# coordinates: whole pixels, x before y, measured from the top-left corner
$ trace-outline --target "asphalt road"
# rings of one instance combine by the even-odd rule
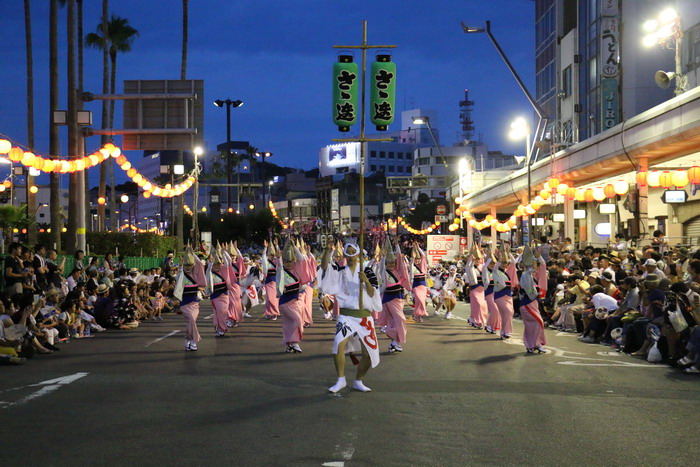
[[[510,344],[466,326],[467,304],[458,305],[457,319],[449,320],[436,316],[409,327],[408,341],[402,354],[387,354],[388,339],[382,338],[382,363],[364,379],[373,392],[361,393],[346,389],[336,396],[326,391],[336,380],[330,350],[335,323],[319,319],[305,334],[302,354],[284,354],[279,323],[262,320],[260,308],[227,338],[214,340],[208,301],[203,303],[199,321],[203,339],[198,352],[184,352],[182,316],[166,316],[164,322],[146,323],[134,331],[109,331],[96,337],[63,344],[59,353],[37,357],[20,367],[0,366],[0,465],[289,465],[293,466],[494,465],[695,465],[700,427],[700,378],[613,352],[603,346],[579,343],[573,335],[547,331],[550,354],[527,356],[519,339],[523,324],[516,320],[514,338]]]

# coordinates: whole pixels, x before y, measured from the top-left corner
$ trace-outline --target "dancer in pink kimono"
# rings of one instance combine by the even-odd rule
[[[304,256],[304,267],[306,271],[305,275],[309,280],[302,285],[305,285],[300,292],[299,300],[301,301],[302,309],[302,319],[304,328],[313,325],[312,306],[313,294],[316,277],[317,264],[316,259],[311,252],[310,248],[302,241],[298,244],[298,248]]]
[[[207,270],[206,278],[207,280],[207,293],[209,293],[213,310],[213,320],[215,327],[215,337],[225,337],[228,327],[226,323],[229,311],[229,289],[228,268],[225,262],[220,244],[213,252]]]
[[[426,255],[416,242],[414,242],[413,249],[413,263],[411,268],[413,303],[413,319],[418,323],[422,322],[423,318],[427,316],[426,303],[427,289],[426,276],[428,268]]]
[[[464,276],[466,281],[469,285],[470,311],[470,316],[468,320],[468,324],[478,329],[482,329],[484,325],[484,320],[487,315],[488,310],[484,295],[484,285],[477,265],[481,258],[481,252],[474,244],[472,250],[467,262]]]
[[[283,267],[278,267],[276,281],[279,300],[279,307],[282,320],[283,341],[287,353],[302,353],[299,343],[303,337],[303,304],[300,297],[300,290],[310,281],[306,259],[299,249],[293,246],[289,239],[282,252],[278,250],[278,263]]]
[[[545,282],[546,284],[546,266],[542,260],[539,271],[535,272],[534,268],[536,263],[535,258],[529,245],[525,245],[522,260],[525,269],[520,279],[520,312],[524,326],[523,340],[528,354],[539,353],[547,353],[544,347],[546,344],[546,339],[544,331],[544,324],[539,309],[538,299],[539,293],[536,280],[542,275],[542,268],[544,268]]]
[[[186,321],[185,351],[198,351],[197,343],[201,341],[196,322],[199,314],[199,302],[201,293],[205,288],[204,267],[200,260],[196,258],[189,245],[182,260],[182,268],[178,274],[174,291],[174,295],[180,302],[180,309]]]
[[[370,367],[376,367],[379,363],[378,341],[371,312],[381,307],[381,298],[378,288],[377,278],[372,270],[360,261],[360,248],[354,239],[347,238],[343,250],[347,262],[347,266],[339,267],[329,264],[330,249],[325,250],[322,261],[322,289],[334,294],[340,305],[340,313],[337,320],[333,349],[335,366],[338,379],[336,383],[328,389],[331,393],[335,393],[346,387],[345,366],[345,352],[362,351],[362,357],[359,362],[356,377],[352,387],[360,392],[368,392],[372,390],[364,384],[363,379]]]
[[[237,327],[243,318],[243,308],[241,298],[241,288],[239,284],[246,275],[246,270],[243,258],[237,247],[237,240],[233,245],[229,245],[229,251],[224,253],[228,268],[229,306],[228,319],[226,322],[227,327]]]
[[[500,315],[501,321],[501,339],[510,339],[512,332],[512,323],[514,311],[512,296],[512,288],[515,283],[517,286],[517,273],[515,264],[515,260],[510,254],[506,255],[505,246],[503,246],[500,255],[500,261],[495,264],[492,272],[494,283],[494,299]],[[500,268],[507,263],[505,271]],[[514,276],[515,280],[511,280]]]
[[[485,330],[492,334],[496,334],[500,332],[501,328],[501,320],[499,310],[495,302],[494,289],[494,284],[492,270],[496,264],[496,260],[492,253],[486,259],[481,272],[482,280],[485,288],[484,293],[484,298],[487,305],[488,315]]]
[[[404,292],[411,287],[407,263],[398,246],[392,251],[391,241],[387,238],[385,246],[385,254],[381,261],[383,265],[381,269],[383,275],[382,288],[382,322],[385,327],[384,331],[387,336],[392,339],[388,349],[390,353],[402,352],[402,346],[406,341],[406,319],[403,311],[404,303]]]
[[[264,279],[265,303],[265,308],[264,317],[269,320],[277,320],[280,314],[279,309],[279,299],[277,296],[276,285],[277,265],[276,252],[279,247],[276,238],[273,243],[269,244],[265,239],[264,244],[264,248],[262,254],[262,267]]]

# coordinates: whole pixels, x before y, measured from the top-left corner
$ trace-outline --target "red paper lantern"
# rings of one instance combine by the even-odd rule
[[[539,194],[543,200],[546,200],[550,198],[551,194],[551,192],[547,190],[543,189],[541,190],[540,190]]]
[[[574,200],[575,198],[576,192],[576,188],[572,187],[569,187],[566,191],[566,197],[571,200]]]
[[[585,190],[584,195],[584,201],[588,202],[592,202],[594,201],[593,190],[590,188],[589,188]]]

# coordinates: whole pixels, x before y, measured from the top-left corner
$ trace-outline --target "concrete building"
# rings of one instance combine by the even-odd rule
[[[657,17],[663,7],[674,6],[680,14],[684,36],[682,52],[682,70],[688,77],[688,88],[696,87],[700,60],[700,10],[694,0],[678,0],[667,5],[654,0],[535,0],[535,57],[536,88],[535,97],[549,119],[549,126],[545,137],[553,143],[552,152],[600,133],[673,97],[674,83],[667,89],[662,89],[654,82],[657,70],[674,71],[674,51],[658,45],[646,48],[642,43],[645,21]]]

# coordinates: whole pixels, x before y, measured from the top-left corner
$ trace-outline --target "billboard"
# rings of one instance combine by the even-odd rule
[[[427,235],[427,254],[428,264],[432,266],[436,265],[441,261],[450,261],[455,259],[455,257],[459,255],[460,249],[460,239],[459,235]]]

